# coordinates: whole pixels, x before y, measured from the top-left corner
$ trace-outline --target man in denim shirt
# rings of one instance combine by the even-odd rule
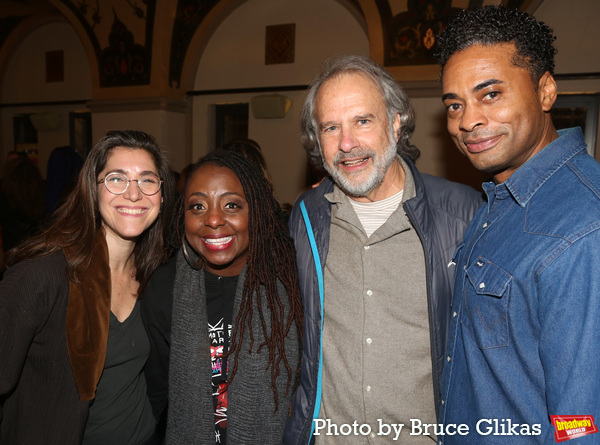
[[[588,154],[580,128],[556,132],[549,113],[558,93],[553,76],[555,51],[551,29],[528,14],[497,7],[462,11],[440,36],[438,58],[442,66],[443,101],[447,109],[448,129],[459,150],[480,170],[490,175],[493,180],[482,185],[488,198],[471,223],[453,259],[457,266],[446,361],[443,373],[438,439],[439,444],[554,444],[559,439],[578,437],[576,444],[600,443],[594,421],[600,421],[600,255],[600,165]]]

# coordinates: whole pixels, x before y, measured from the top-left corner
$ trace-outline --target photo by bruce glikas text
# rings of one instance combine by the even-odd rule
[[[524,424],[514,423],[509,419],[480,419],[476,424],[473,432],[467,424],[426,424],[417,419],[410,419],[410,424],[396,423],[387,423],[378,418],[376,425],[362,424],[356,422],[344,424],[336,424],[327,419],[314,419],[314,435],[337,436],[385,436],[390,437],[394,440],[398,440],[403,430],[409,429],[409,434],[413,436],[421,435],[432,436],[452,436],[456,435],[465,436],[472,434],[483,436],[537,436],[541,434],[541,424]]]

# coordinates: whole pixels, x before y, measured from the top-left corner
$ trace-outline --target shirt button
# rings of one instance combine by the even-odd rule
[[[366,250],[369,250],[370,246],[368,245],[364,246],[365,251]]]
[[[366,391],[370,392],[372,388],[371,385],[367,385],[366,387]]]
[[[372,343],[372,339],[371,338],[367,338],[366,340],[367,344],[371,344]]]
[[[479,288],[482,289],[484,289],[486,285],[485,286],[485,282],[484,284],[483,282],[479,284]]]
[[[451,360],[451,358],[449,354],[447,357],[447,361],[450,362]]]
[[[486,221],[482,226],[483,229],[487,228],[488,224]]]
[[[372,296],[373,294],[372,290],[367,290],[366,294],[369,296]]]
[[[445,404],[445,402],[442,398],[441,403],[441,405],[444,406]]]
[[[457,313],[455,310],[453,313],[453,318],[456,318],[457,317]]]

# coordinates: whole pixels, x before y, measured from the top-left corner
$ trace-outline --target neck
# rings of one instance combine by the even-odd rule
[[[492,175],[493,181],[497,184],[503,183],[510,178],[510,176],[536,154],[542,150],[548,145],[559,137],[558,133],[554,126],[548,113],[545,117],[545,124],[541,132],[538,142],[533,146],[531,150],[524,154],[517,168],[506,169],[498,173]]]
[[[108,250],[110,268],[113,273],[125,273],[123,272],[131,273],[135,266],[133,253],[135,245],[135,241],[122,239],[118,237],[112,236],[108,233],[106,233],[106,239]]]

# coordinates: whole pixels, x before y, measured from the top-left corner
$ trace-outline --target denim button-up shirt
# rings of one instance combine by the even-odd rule
[[[529,160],[502,184],[484,183],[487,200],[473,219],[454,257],[457,267],[446,361],[442,382],[442,400],[439,423],[446,425],[446,435],[438,435],[438,444],[556,444],[550,415],[592,415],[600,421],[600,165],[587,153],[581,129],[559,130],[559,137]],[[600,432],[576,439],[577,444],[600,443]],[[450,424],[467,425],[469,434],[458,434]]]

